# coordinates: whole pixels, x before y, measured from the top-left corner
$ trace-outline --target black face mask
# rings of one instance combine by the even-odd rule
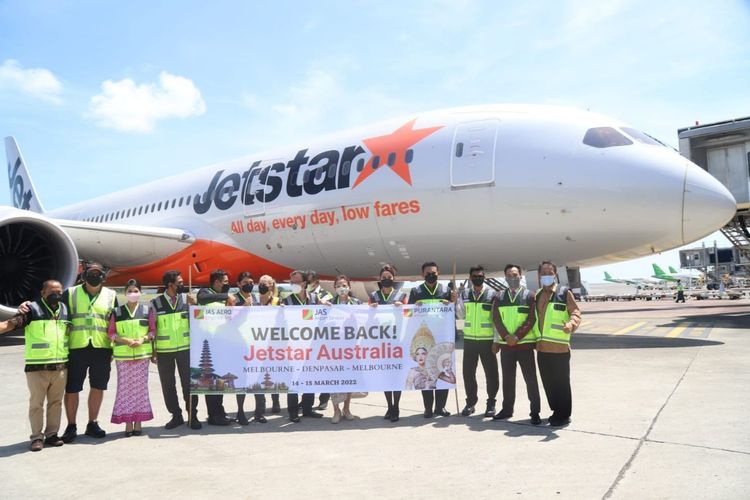
[[[61,294],[54,292],[52,293],[51,293],[44,299],[47,304],[52,307],[56,307],[62,299],[62,294]]]
[[[251,293],[254,287],[254,285],[252,284],[246,284],[241,287],[241,290],[246,293]]]
[[[475,277],[471,278],[471,281],[474,286],[480,286],[484,283],[485,279],[485,277]]]
[[[438,274],[435,272],[429,272],[425,277],[426,282],[432,284],[436,283],[438,279]]]
[[[183,285],[177,285],[176,289],[176,293],[180,294],[187,293],[188,293],[189,290],[187,286]]]
[[[221,287],[220,293],[226,293],[229,291],[230,287],[230,285],[228,284],[223,284]]]
[[[97,287],[102,284],[104,278],[103,276],[99,274],[93,275],[86,274],[85,278],[85,282],[92,286],[93,287]]]
[[[269,292],[269,290],[270,290],[268,286],[264,284],[259,284],[258,288],[258,292],[262,295],[263,295]]]
[[[394,280],[390,278],[385,278],[380,281],[380,284],[382,288],[389,288],[393,287],[394,283]]]

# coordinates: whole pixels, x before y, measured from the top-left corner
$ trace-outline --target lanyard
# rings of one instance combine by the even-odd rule
[[[171,297],[165,292],[164,291],[164,296],[168,305],[173,312],[175,311],[177,306],[179,302],[179,294],[175,294],[175,302],[174,306],[172,306]]]
[[[379,292],[381,296],[381,297],[385,303],[389,303],[390,302],[390,298],[393,294],[396,291],[393,289],[392,288],[390,293],[389,293],[387,297],[386,298],[381,289]]]
[[[51,315],[53,319],[58,320],[59,318],[60,310],[60,306],[58,303],[58,307],[57,311],[52,311],[52,310],[48,305],[44,299],[42,299],[42,303],[50,314]]]

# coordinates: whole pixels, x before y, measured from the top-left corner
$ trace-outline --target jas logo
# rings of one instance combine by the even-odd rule
[[[18,174],[21,165],[21,161],[20,157],[16,159],[15,165],[11,168],[11,163],[8,163],[9,185],[11,193],[11,199],[13,206],[20,209],[29,210],[30,208],[30,203],[33,196],[31,190],[25,191],[24,178]]]

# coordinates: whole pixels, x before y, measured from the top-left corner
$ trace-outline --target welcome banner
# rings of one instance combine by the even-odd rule
[[[190,307],[191,369],[191,394],[314,392],[356,392],[453,388],[456,381],[454,346],[455,321],[453,304],[417,305],[371,307],[367,305],[259,307]]]

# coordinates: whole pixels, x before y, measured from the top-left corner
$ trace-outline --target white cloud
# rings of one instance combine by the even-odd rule
[[[7,59],[0,68],[0,90],[7,89],[22,92],[36,98],[55,104],[61,104],[62,101],[59,96],[62,90],[62,85],[58,78],[49,70],[42,68],[23,68],[18,61],[11,59]]]
[[[200,91],[190,79],[174,75],[164,71],[160,73],[158,83],[142,84],[138,85],[131,79],[127,78],[116,82],[108,80],[102,83],[102,92],[92,97],[89,106],[89,115],[94,118],[99,126],[130,132],[139,132],[144,133],[153,131],[157,121],[173,117],[183,118],[205,114],[206,107]]]

